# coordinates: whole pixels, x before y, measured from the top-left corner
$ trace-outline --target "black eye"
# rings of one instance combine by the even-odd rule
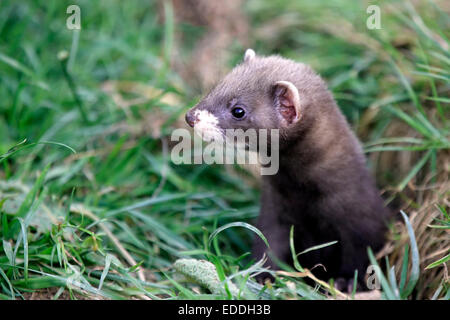
[[[234,117],[238,119],[240,119],[244,117],[245,115],[245,110],[243,108],[239,107],[234,107],[231,111],[231,112],[233,116]]]

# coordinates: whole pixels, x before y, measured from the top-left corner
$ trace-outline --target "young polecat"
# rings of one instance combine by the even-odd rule
[[[190,126],[204,132],[223,133],[225,129],[279,129],[279,170],[277,174],[263,176],[260,214],[257,226],[267,238],[272,252],[279,260],[292,263],[289,241],[290,227],[294,225],[294,242],[297,253],[314,246],[337,240],[336,244],[300,255],[299,260],[302,266],[310,269],[317,265],[323,265],[312,270],[315,275],[324,279],[333,278],[346,288],[358,270],[359,285],[365,288],[363,281],[368,263],[367,246],[376,251],[382,247],[385,239],[387,211],[372,178],[367,170],[361,146],[336,104],[324,81],[309,66],[276,56],[256,56],[253,50],[248,49],[243,62],[237,66],[199,103],[186,114],[186,120]],[[259,260],[267,250],[266,245],[256,236],[253,248],[253,257]],[[268,265],[276,269],[275,261],[268,259]]]

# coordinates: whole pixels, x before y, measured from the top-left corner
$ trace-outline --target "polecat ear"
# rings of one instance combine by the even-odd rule
[[[286,81],[279,81],[275,83],[274,94],[274,100],[277,110],[282,117],[282,119],[286,121],[286,125],[290,125],[295,123],[299,121],[301,117],[301,106],[299,94],[298,90],[293,83]]]
[[[255,56],[256,55],[254,50],[249,48],[249,49],[246,50],[244,57],[244,62],[247,62],[252,60]]]

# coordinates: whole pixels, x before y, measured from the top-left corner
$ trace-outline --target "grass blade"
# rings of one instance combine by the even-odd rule
[[[413,290],[419,278],[420,272],[420,262],[419,253],[417,245],[413,228],[411,224],[407,215],[401,210],[400,211],[405,222],[410,240],[411,252],[411,272],[409,281],[405,288],[401,294],[402,298],[408,297]]]
[[[450,261],[450,254],[447,254],[447,255],[440,259],[428,265],[425,269],[430,269],[438,266],[447,262],[448,261]]]
[[[268,248],[270,247],[268,242],[266,238],[259,229],[247,223],[243,222],[234,222],[225,225],[217,229],[209,236],[208,245],[209,246],[210,246],[214,238],[221,232],[229,228],[234,227],[243,227],[250,230],[255,233],[261,238]]]
[[[415,165],[404,179],[398,184],[397,189],[398,191],[402,191],[406,186],[410,180],[414,177],[425,164],[428,160],[432,154],[433,150],[431,149],[425,154],[419,162]]]

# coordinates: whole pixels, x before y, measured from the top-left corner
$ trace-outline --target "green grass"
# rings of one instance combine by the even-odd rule
[[[146,298],[233,299],[229,288],[221,294],[211,294],[174,271],[172,264],[179,258],[205,259],[215,264],[220,281],[231,280],[240,290],[237,298],[296,299],[324,299],[327,283],[311,287],[294,273],[303,269],[281,266],[293,276],[277,276],[274,285],[264,287],[251,280],[249,276],[263,270],[259,262],[251,261],[249,254],[252,236],[259,232],[250,225],[258,213],[259,192],[251,175],[238,168],[230,171],[219,165],[176,166],[171,163],[167,137],[175,126],[175,120],[199,99],[189,94],[190,88],[170,67],[170,54],[173,49],[174,33],[181,26],[175,26],[171,5],[164,6],[167,18],[164,24],[158,23],[156,5],[153,1],[104,2],[78,1],[82,15],[82,30],[78,33],[65,28],[67,1],[1,1],[0,7],[0,212],[0,299],[22,299],[35,289],[53,288],[54,299],[68,293],[73,299],[87,293],[113,299]],[[401,194],[411,181],[420,181],[428,173],[437,181],[443,169],[439,160],[448,154],[450,144],[448,138],[450,60],[448,34],[450,19],[434,5],[431,10],[415,9],[399,1],[395,11],[383,16],[383,31],[365,30],[365,6],[343,1],[251,1],[245,6],[251,20],[254,49],[261,54],[277,53],[309,63],[326,78],[341,108],[364,142],[368,155],[389,152],[408,153],[418,158],[405,174],[397,175],[395,167],[377,171],[381,180]],[[411,264],[406,258],[397,284],[394,271],[390,271],[382,285],[384,299],[413,298],[418,265],[411,228]],[[385,130],[396,121],[406,125],[415,136],[389,136]],[[119,81],[117,92],[127,99],[137,99],[136,103],[121,106],[108,89],[111,80]],[[434,290],[434,298],[449,298],[448,284],[444,282]],[[448,211],[441,205],[442,219],[437,221],[435,228],[448,228]],[[416,20],[421,14],[427,27],[440,37],[438,42]],[[276,35],[260,32],[262,27],[274,22]],[[355,30],[334,28],[330,21],[339,26],[347,20]],[[278,27],[273,19],[282,17],[289,22],[288,27]],[[428,268],[437,268],[448,260],[444,255]],[[394,45],[405,34],[407,49]],[[244,47],[235,49],[235,61],[240,60]],[[373,108],[377,114],[367,122],[366,117]],[[382,12],[387,12],[387,2],[381,2]],[[244,182],[236,172],[247,176]],[[378,167],[373,157],[370,166]]]

